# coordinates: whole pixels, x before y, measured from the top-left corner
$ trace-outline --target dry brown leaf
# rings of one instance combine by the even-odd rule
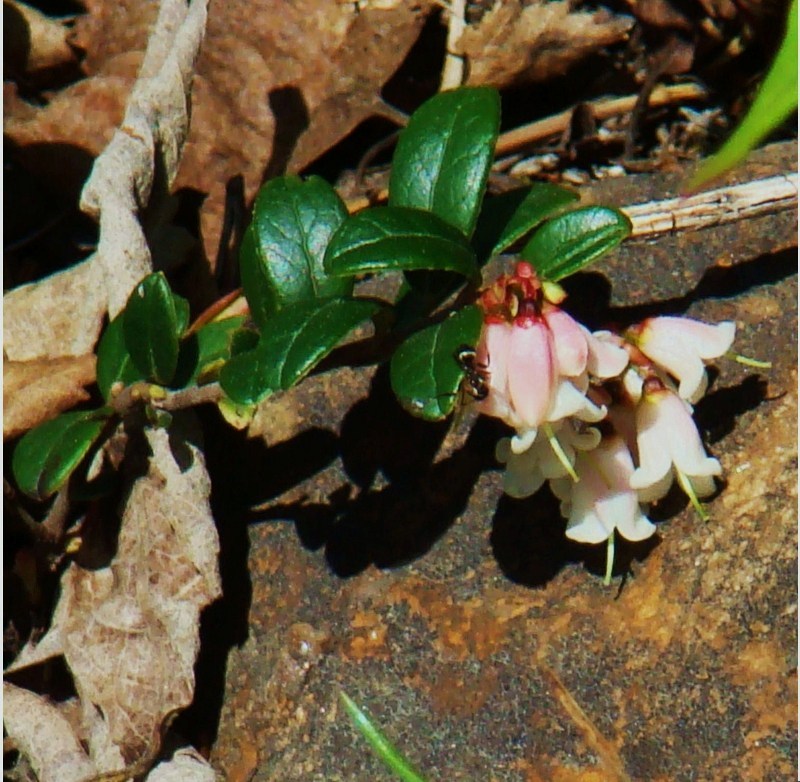
[[[41,359],[25,362],[3,362],[3,439],[12,438],[89,398],[84,387],[95,380],[95,354],[87,354],[83,356],[54,359]]]
[[[26,646],[9,670],[18,669],[60,653],[65,656],[81,701],[91,755],[100,770],[112,770],[139,760],[155,747],[164,718],[172,711],[185,707],[193,698],[194,664],[199,645],[199,611],[221,593],[217,562],[219,544],[209,505],[210,484],[202,455],[181,430],[186,420],[176,416],[169,433],[161,429],[147,431],[147,442],[152,452],[147,473],[133,483],[123,515],[116,555],[108,567],[85,569],[73,563],[62,576],[61,593],[50,630],[37,646]]]
[[[151,196],[165,198],[167,192],[152,194],[156,166],[161,170],[166,181],[161,186],[172,186],[181,152],[188,132],[191,83],[195,58],[205,30],[206,16],[206,0],[195,0],[188,8],[183,0],[162,0],[155,28],[150,38],[140,72],[127,105],[123,124],[96,162],[81,195],[81,209],[100,219],[100,239],[94,259],[104,270],[109,314],[113,317],[123,309],[133,288],[152,268],[151,254],[138,215],[140,209],[151,201]]]
[[[214,782],[217,778],[215,771],[197,751],[191,748],[184,748],[176,751],[170,760],[161,763],[152,770],[146,778],[146,782]]]
[[[192,128],[177,183],[209,194],[201,211],[201,225],[207,257],[215,259],[224,209],[226,181],[239,173],[244,177],[246,197],[251,200],[264,177],[301,169],[347,135],[358,124],[376,112],[380,88],[398,68],[418,36],[431,5],[425,1],[418,3],[397,2],[392,8],[367,8],[359,12],[354,4],[317,0],[298,0],[277,3],[273,0],[230,0],[210,15],[207,36],[198,61]]]
[[[5,295],[3,301],[3,343],[5,356],[12,361],[28,361],[69,356],[80,356],[92,351],[102,324],[106,308],[106,296],[101,277],[103,271],[89,260],[35,283],[18,287]]]
[[[27,756],[40,782],[77,782],[95,774],[97,769],[82,748],[69,723],[56,706],[43,697],[4,681],[3,688],[3,720],[5,729],[20,751]]]
[[[628,17],[614,15],[607,11],[573,11],[571,2],[560,0],[523,5],[519,0],[502,0],[476,24],[466,29],[460,41],[461,49],[468,59],[469,71],[467,83],[472,85],[489,84],[501,88],[525,82],[541,82],[565,74],[568,69],[599,49],[624,39],[634,20]]]
[[[207,193],[200,218],[207,257],[215,259],[224,209],[226,181],[239,173],[244,177],[247,199],[251,199],[266,173],[274,175],[287,167],[297,171],[347,135],[356,125],[380,109],[379,91],[407,56],[433,4],[428,0],[412,3],[396,0],[377,7],[321,0],[232,0],[214,5],[195,76],[191,132],[176,185]],[[55,141],[97,155],[120,117],[120,108],[130,90],[157,4],[140,0],[88,0],[87,13],[76,21],[75,41],[86,53],[83,64],[90,77],[58,94],[47,107],[36,109],[19,101],[8,103],[7,136],[21,146]],[[23,159],[41,175],[43,166],[31,155]]]
[[[38,72],[77,63],[76,51],[69,45],[70,28],[64,21],[49,17],[32,7],[16,0],[4,0],[3,5],[4,39],[5,46],[4,61],[15,77],[32,75]]]
[[[93,349],[107,310],[113,317],[123,308],[134,285],[151,270],[151,256],[138,214],[154,198],[166,199],[166,187],[172,182],[188,129],[189,93],[193,63],[205,28],[205,0],[196,0],[188,8],[183,0],[164,0],[159,18],[126,109],[124,123],[96,161],[82,194],[82,208],[100,219],[100,237],[97,251],[91,258],[76,267],[11,292],[4,300],[4,352],[12,361],[86,354]],[[10,117],[6,131],[31,157],[42,156],[37,143],[62,139],[62,133],[77,130],[71,126],[64,132],[59,124],[65,115],[84,114],[83,125],[98,116],[91,105],[75,103],[74,94],[57,99],[31,119],[25,111],[18,124]],[[110,77],[78,85],[90,101],[96,101]],[[166,181],[161,184],[162,192],[152,194],[156,153]],[[77,133],[71,142],[97,144],[105,136],[95,135],[88,139]],[[104,134],[109,126],[96,122],[96,134]],[[102,111],[99,116],[108,119],[109,111]],[[110,94],[116,99],[120,92],[114,89]],[[51,153],[59,147],[45,146]],[[68,169],[70,155],[64,155]]]

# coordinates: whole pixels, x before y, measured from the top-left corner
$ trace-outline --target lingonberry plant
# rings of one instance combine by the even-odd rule
[[[648,537],[655,528],[646,515],[646,504],[662,496],[675,478],[702,513],[698,498],[711,494],[721,465],[707,456],[691,417],[691,406],[706,390],[705,362],[727,353],[734,338],[734,324],[705,325],[683,318],[654,318],[620,333],[588,331],[561,308],[565,294],[557,282],[599,258],[630,235],[630,223],[621,211],[601,206],[577,206],[577,193],[545,182],[485,198],[500,116],[499,95],[489,88],[465,88],[439,94],[420,107],[402,133],[393,159],[388,204],[350,215],[336,191],[322,179],[285,176],[267,182],[259,192],[240,252],[241,276],[249,314],[202,316],[190,326],[188,302],[173,293],[162,273],[151,274],[135,288],[124,311],[107,326],[97,349],[97,384],[106,404],[97,410],[69,412],[26,433],[15,450],[12,467],[20,490],[42,500],[75,482],[84,484],[91,456],[124,420],[147,426],[170,426],[170,410],[213,401],[231,424],[242,427],[262,400],[301,381],[350,333],[372,319],[376,361],[389,359],[392,387],[401,404],[414,415],[436,421],[451,414],[462,383],[475,398],[480,412],[504,420],[515,433],[497,445],[498,460],[505,464],[505,492],[528,497],[548,481],[568,521],[567,536],[586,543],[608,542],[610,576],[615,532],[633,541]],[[399,295],[392,301],[359,295],[358,281],[366,275],[403,274]],[[519,248],[514,270],[481,290],[481,269],[493,256]]]

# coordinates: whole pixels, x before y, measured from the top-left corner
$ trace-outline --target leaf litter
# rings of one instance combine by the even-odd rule
[[[6,674],[61,654],[68,663],[81,704],[82,721],[92,760],[98,771],[118,770],[139,761],[157,748],[164,719],[191,703],[194,687],[194,664],[199,645],[199,612],[221,594],[217,563],[219,543],[209,504],[210,485],[201,450],[174,426],[170,434],[160,428],[147,431],[147,443],[152,452],[146,474],[133,480],[123,513],[116,554],[107,566],[85,567],[73,562],[65,571],[51,627],[38,644],[27,644]],[[70,779],[62,768],[49,776],[46,752],[51,730],[47,708],[18,714],[5,726],[10,736],[24,746],[34,764],[41,781]],[[52,730],[63,734],[64,725],[53,717]],[[29,720],[35,720],[38,727],[34,730]]]

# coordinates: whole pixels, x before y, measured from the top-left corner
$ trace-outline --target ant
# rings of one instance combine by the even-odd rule
[[[476,401],[481,401],[487,398],[490,390],[489,385],[489,365],[477,361],[477,354],[474,348],[467,345],[462,345],[455,351],[454,358],[464,373],[463,390]]]

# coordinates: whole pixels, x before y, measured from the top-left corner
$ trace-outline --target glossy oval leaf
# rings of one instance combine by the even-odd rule
[[[500,101],[498,91],[488,87],[465,87],[437,94],[419,107],[411,117],[407,126],[401,133],[393,159],[389,187],[389,205],[418,208],[433,212],[468,236],[472,235],[483,198],[498,132],[500,116]]]
[[[364,273],[415,270],[439,270],[456,272],[470,278],[478,274],[474,252],[465,236],[459,231],[433,214],[417,209],[397,207],[379,207],[365,210],[348,218],[332,238],[325,257],[325,266],[332,275],[352,275]]]
[[[395,774],[404,782],[426,782],[425,778],[418,773],[411,764],[387,738],[373,720],[351,699],[344,692],[340,692],[340,697],[348,714],[361,735],[365,738],[384,765]]]
[[[224,393],[234,402],[241,405],[252,405],[276,391],[288,389],[304,377],[351,331],[362,322],[372,317],[381,306],[375,302],[356,299],[333,298],[324,300],[302,302],[280,311],[270,321],[268,330],[263,333],[256,348],[236,355],[221,370],[219,380]]]
[[[104,408],[99,410],[70,412],[42,424],[26,433],[16,446],[12,459],[12,470],[19,489],[29,496],[39,500],[45,499],[60,489],[66,482],[70,475],[81,462],[101,433],[110,416],[110,411]]]
[[[445,320],[415,333],[399,346],[392,357],[390,365],[390,377],[393,390],[402,406],[414,415],[429,420],[441,420],[451,412],[457,400],[458,390],[463,377],[463,371],[455,356],[460,347],[477,345],[482,325],[482,314],[478,306],[472,305],[458,311]]]
[[[108,324],[100,340],[97,350],[96,381],[101,394],[106,401],[110,400],[112,386],[118,382],[126,386],[138,381],[147,379],[135,366],[127,349],[123,332],[124,313],[121,313]]]
[[[552,281],[556,281],[576,272],[593,262],[622,242],[631,232],[630,220],[621,212],[608,207],[592,206],[575,210],[552,218],[537,230],[521,251],[521,256],[532,263],[541,277]]]
[[[534,183],[531,187],[514,190],[487,199],[483,205],[476,229],[473,242],[480,261],[485,261],[507,249],[547,219],[562,211],[580,198],[578,193],[563,187],[548,183]]]
[[[272,315],[284,306],[309,299],[349,295],[352,290],[353,280],[329,277],[323,266],[323,258],[330,238],[347,216],[347,209],[331,185],[315,175],[304,181],[296,176],[283,176],[267,182],[260,190],[255,200],[252,221],[241,244],[240,259],[243,287],[253,318],[259,327],[264,328]]]
[[[140,282],[131,294],[123,314],[123,333],[127,350],[135,367],[144,377],[162,385],[169,385],[177,368],[180,337],[183,331],[181,324],[185,319],[182,306],[177,303],[163,274],[159,272],[150,275]]]

